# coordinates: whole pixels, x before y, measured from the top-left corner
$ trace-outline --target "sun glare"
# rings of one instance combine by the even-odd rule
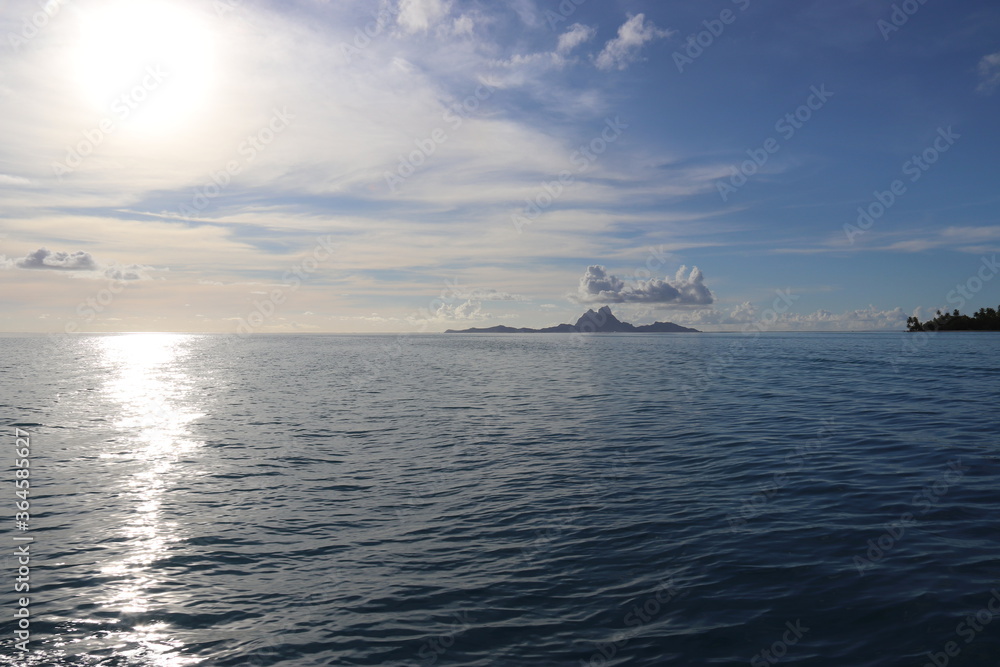
[[[128,130],[163,131],[192,117],[208,100],[214,72],[213,41],[206,19],[179,3],[158,0],[139,2],[110,2],[81,10],[79,45],[74,57],[76,76],[83,98],[108,120]]]

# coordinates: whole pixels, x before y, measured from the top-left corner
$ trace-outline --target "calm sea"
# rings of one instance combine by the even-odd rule
[[[1000,334],[886,334],[265,336],[129,335],[0,338],[0,415],[7,480],[0,484],[4,531],[0,547],[2,664],[142,666],[455,665],[990,665],[1000,665]],[[15,525],[16,430],[30,437],[30,519],[25,531]],[[30,596],[28,652],[15,648],[20,596]],[[15,593],[19,545],[30,547],[30,593]]]

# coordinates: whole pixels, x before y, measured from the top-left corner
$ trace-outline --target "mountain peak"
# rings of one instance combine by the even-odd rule
[[[578,319],[575,326],[576,330],[588,332],[601,332],[610,333],[635,331],[633,325],[622,322],[615,317],[609,306],[602,306],[597,312],[591,309]]]

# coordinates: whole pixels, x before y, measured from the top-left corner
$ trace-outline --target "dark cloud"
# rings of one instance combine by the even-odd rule
[[[0,256],[0,268],[14,268],[30,270],[44,270],[78,272],[80,277],[97,279],[104,278],[121,281],[151,280],[149,272],[156,269],[152,267],[135,264],[126,265],[114,264],[100,264],[89,252],[77,251],[72,253],[62,252],[54,252],[42,247],[20,259],[10,260]]]
[[[79,251],[73,253],[53,252],[43,247],[34,252],[30,253],[23,258],[15,260],[14,264],[17,268],[28,269],[41,269],[71,271],[93,271],[98,270],[99,266],[90,253]]]
[[[714,296],[704,283],[703,275],[696,266],[688,274],[687,267],[682,266],[672,281],[655,279],[636,281],[632,284],[628,284],[617,276],[608,273],[604,266],[592,265],[581,278],[577,294],[573,296],[573,300],[579,303],[639,303],[683,306],[708,305],[714,303]]]

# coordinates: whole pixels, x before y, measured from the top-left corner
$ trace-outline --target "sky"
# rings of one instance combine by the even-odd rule
[[[12,0],[0,7],[0,331],[409,332],[496,325],[540,327],[576,320],[586,309],[609,305],[620,319],[638,324],[668,320],[707,331],[772,330],[901,330],[910,314],[926,319],[938,308],[968,312],[1000,304],[1000,187],[1000,5],[991,0],[822,1],[456,0]]]

